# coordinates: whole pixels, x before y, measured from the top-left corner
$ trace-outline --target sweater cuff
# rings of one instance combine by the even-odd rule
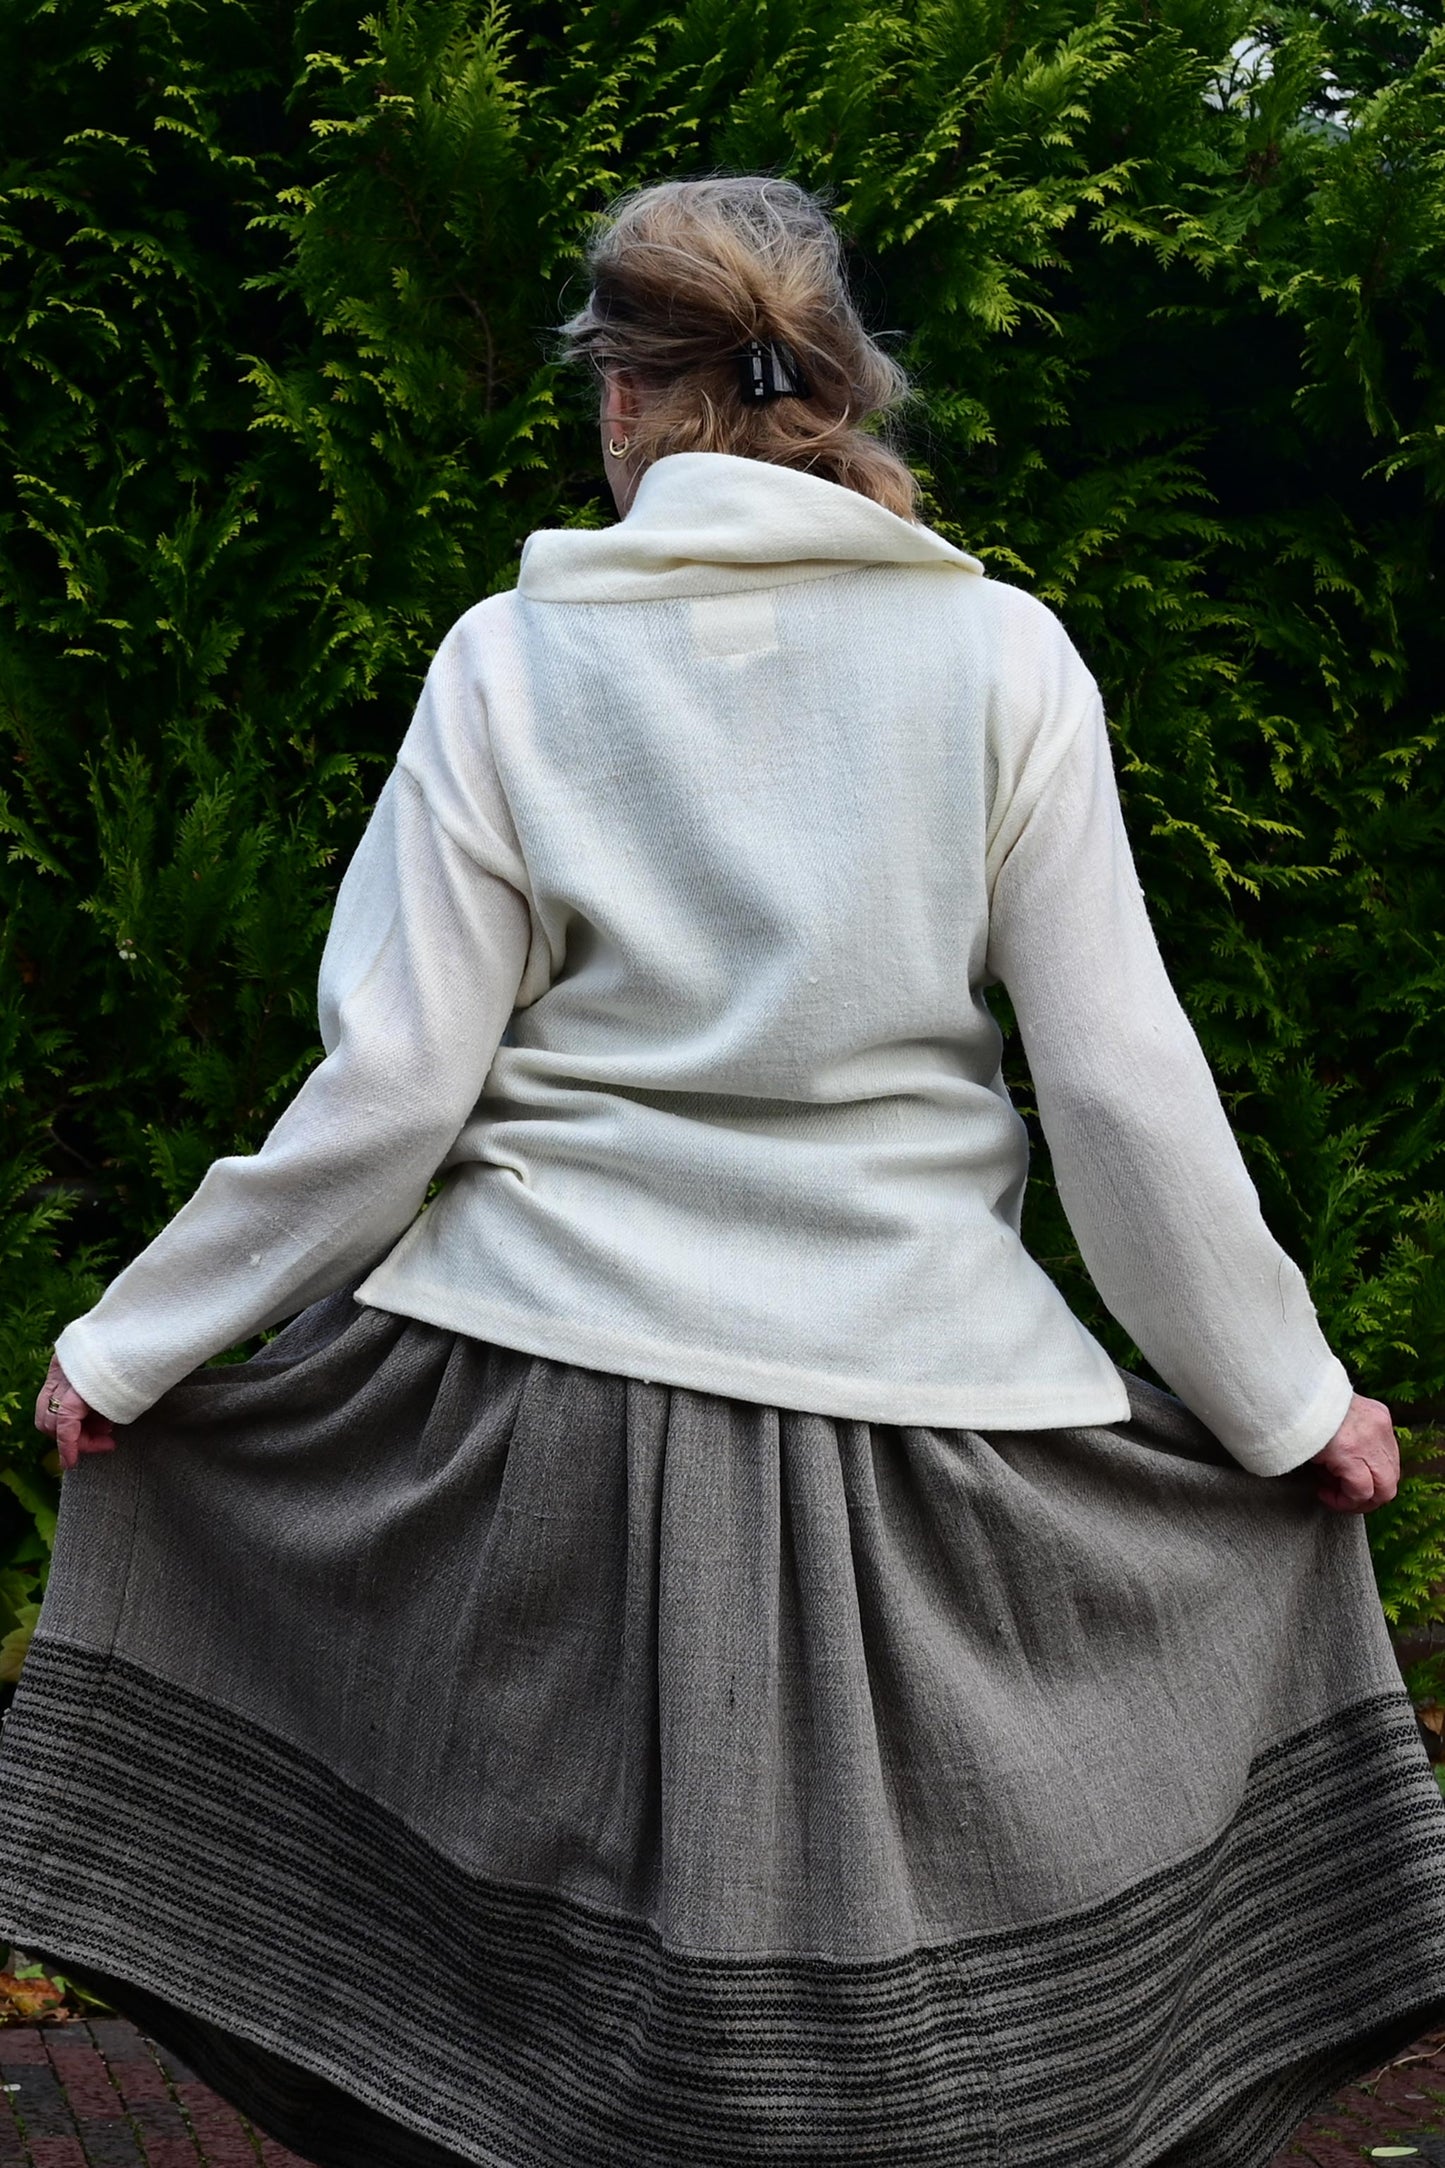
[[[54,1353],[67,1379],[91,1407],[114,1424],[126,1425],[138,1419],[160,1396],[159,1392],[149,1393],[128,1382],[87,1346],[88,1336],[83,1317],[68,1324],[54,1343]]]
[[[1352,1380],[1338,1359],[1332,1357],[1329,1371],[1302,1413],[1286,1430],[1263,1440],[1227,1444],[1234,1458],[1254,1474],[1267,1477],[1285,1474],[1309,1461],[1328,1444],[1343,1421],[1355,1393]]]

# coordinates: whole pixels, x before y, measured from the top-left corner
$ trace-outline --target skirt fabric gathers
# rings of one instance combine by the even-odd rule
[[[349,1287],[310,1306],[249,1361],[198,1369],[66,1477],[49,1587],[0,1743],[0,1933],[104,1994],[279,2140],[322,2168],[924,2168],[1260,2168],[1318,2102],[1445,2015],[1445,1810],[1390,1648],[1363,1521],[1319,1506],[1310,1471],[1252,1477],[1174,1397],[1128,1374],[1129,1421],[1103,1427],[983,1433],[825,1417],[572,1366],[354,1303]]]

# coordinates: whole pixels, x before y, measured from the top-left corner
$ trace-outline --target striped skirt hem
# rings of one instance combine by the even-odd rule
[[[954,1939],[887,1959],[725,1958],[667,1947],[646,1922],[467,1872],[326,1767],[236,1715],[125,1662],[52,1640],[34,1644],[6,1744],[25,1776],[7,1802],[11,1830],[57,1863],[3,1907],[14,1940],[101,1992],[271,2133],[320,2168],[621,2168],[754,2168],[754,2163],[980,2168],[1015,2160],[1141,2168],[1232,2168],[1266,2160],[1315,2106],[1445,2014],[1438,1803],[1425,1796],[1413,1715],[1405,1695],[1378,1694],[1271,1747],[1254,1761],[1238,1812],[1210,1843],[1104,1902],[1030,1926]],[[1392,1810],[1393,1841],[1382,1850],[1371,1840],[1383,1803]]]

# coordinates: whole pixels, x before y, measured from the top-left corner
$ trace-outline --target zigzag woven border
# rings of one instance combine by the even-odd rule
[[[321,1764],[230,1711],[117,1658],[39,1636],[31,1648],[0,1746],[0,1925],[19,1945],[111,1986],[112,1999],[287,2145],[329,2168],[707,2168],[990,2168],[1018,2159],[1072,2168],[1258,2168],[1313,2106],[1445,2012],[1445,1815],[1404,1692],[1375,1695],[1259,1755],[1235,1819],[1210,1845],[1106,1901],[1057,1919],[864,1962],[694,1955],[665,1947],[649,1922],[474,1877]]]

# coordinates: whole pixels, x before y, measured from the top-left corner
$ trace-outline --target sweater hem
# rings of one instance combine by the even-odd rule
[[[354,1290],[354,1300],[442,1328],[562,1362],[726,1397],[758,1402],[833,1418],[950,1428],[1023,1430],[1106,1425],[1127,1420],[1131,1411],[1123,1376],[1101,1348],[1100,1356],[1110,1364],[1112,1377],[1069,1391],[964,1392],[955,1387],[839,1375],[638,1335],[619,1335],[575,1320],[512,1312],[490,1303],[466,1303],[465,1315],[445,1293],[413,1282],[393,1296],[379,1276],[371,1276]],[[375,1293],[370,1293],[371,1277],[379,1277]]]

